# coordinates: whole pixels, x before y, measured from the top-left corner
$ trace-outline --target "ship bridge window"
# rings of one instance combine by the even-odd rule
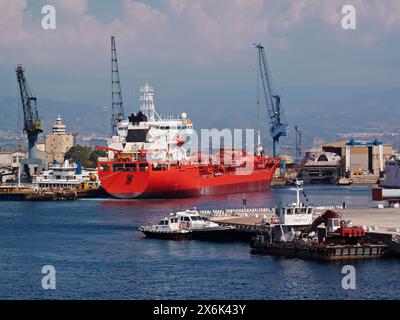
[[[101,164],[100,169],[100,171],[106,172],[110,170],[110,168],[109,164]]]
[[[156,164],[152,164],[152,170],[155,171],[164,171],[168,170],[168,166],[163,164],[164,165]]]
[[[339,227],[340,225],[340,223],[338,219],[334,220],[333,219],[333,224],[335,227]]]
[[[132,172],[136,171],[136,164],[132,163],[126,163],[125,166],[125,171],[129,171]]]
[[[124,165],[125,164],[113,164],[113,172],[123,171],[125,170]]]
[[[133,172],[136,171],[136,165],[133,163],[120,163],[118,164],[113,164],[113,170],[114,172],[123,171]]]
[[[139,171],[148,171],[148,164],[146,163],[140,163],[139,166]]]
[[[287,209],[286,212],[286,214],[290,215],[293,214],[293,213],[292,209]]]

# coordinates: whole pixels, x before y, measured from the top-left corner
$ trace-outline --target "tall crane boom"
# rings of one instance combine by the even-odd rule
[[[38,115],[37,104],[37,98],[33,96],[30,90],[25,77],[23,65],[19,64],[16,68],[16,73],[19,86],[22,105],[24,118],[24,131],[27,133],[29,150],[29,159],[36,159],[36,146],[39,133],[43,132],[40,119]]]
[[[124,119],[124,112],[122,99],[122,95],[120,81],[117,56],[115,41],[115,37],[113,35],[111,38],[111,67],[112,89],[112,113],[113,111],[111,122],[112,127],[112,131],[114,135],[117,133],[117,127],[119,122]]]
[[[280,96],[274,93],[273,85],[271,76],[264,48],[260,43],[255,43],[254,45],[258,52],[258,61],[261,81],[262,83],[265,101],[267,107],[270,120],[269,123],[270,130],[270,134],[273,140],[273,156],[276,157],[277,155],[277,145],[281,136],[286,136],[286,130],[287,124],[284,115],[283,110],[280,103]]]

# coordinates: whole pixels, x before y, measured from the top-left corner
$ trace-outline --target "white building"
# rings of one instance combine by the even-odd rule
[[[9,180],[13,180],[17,179],[17,171],[21,160],[26,159],[28,156],[27,152],[17,151],[0,151],[0,183],[4,183]]]

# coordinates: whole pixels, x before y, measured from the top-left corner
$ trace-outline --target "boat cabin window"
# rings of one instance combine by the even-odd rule
[[[129,171],[132,172],[136,171],[136,164],[132,163],[126,163],[125,166],[125,171]]]
[[[107,172],[110,170],[110,165],[108,164],[101,164],[100,169],[100,171]]]
[[[159,224],[162,225],[168,225],[168,220],[161,220]]]
[[[152,171],[164,171],[168,169],[168,166],[166,165],[156,164],[152,164]]]
[[[339,227],[340,225],[340,221],[338,219],[334,219],[333,222],[334,227]]]
[[[181,221],[190,221],[189,217],[185,216],[186,217],[181,217]]]
[[[131,172],[136,171],[136,164],[132,163],[119,163],[117,164],[113,164],[113,170],[114,172],[123,171],[129,171]]]
[[[148,171],[148,164],[146,163],[140,163],[139,166],[139,171]]]
[[[125,164],[113,164],[113,172],[123,171],[125,170],[124,165]]]
[[[290,215],[293,214],[293,213],[292,209],[287,209],[286,212],[286,214]]]

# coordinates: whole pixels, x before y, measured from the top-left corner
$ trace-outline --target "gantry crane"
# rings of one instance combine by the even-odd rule
[[[19,86],[24,118],[24,131],[26,132],[28,139],[29,159],[36,159],[36,147],[38,136],[41,132],[43,132],[40,119],[38,115],[37,104],[37,98],[33,96],[25,78],[24,69],[20,63],[16,68],[16,73]]]
[[[123,106],[121,89],[119,73],[117,55],[115,42],[115,38],[113,35],[111,38],[111,63],[112,97],[112,117],[111,122],[112,128],[112,132],[115,136],[117,133],[117,127],[120,121],[124,119],[124,111]]]
[[[269,123],[270,130],[270,134],[273,140],[273,156],[276,157],[277,155],[277,145],[281,136],[286,136],[286,132],[287,124],[285,119],[283,110],[280,103],[280,96],[274,93],[273,89],[272,80],[264,48],[260,43],[253,44],[258,51],[258,60],[260,76],[263,88],[264,93],[265,101],[267,107],[270,120]]]

